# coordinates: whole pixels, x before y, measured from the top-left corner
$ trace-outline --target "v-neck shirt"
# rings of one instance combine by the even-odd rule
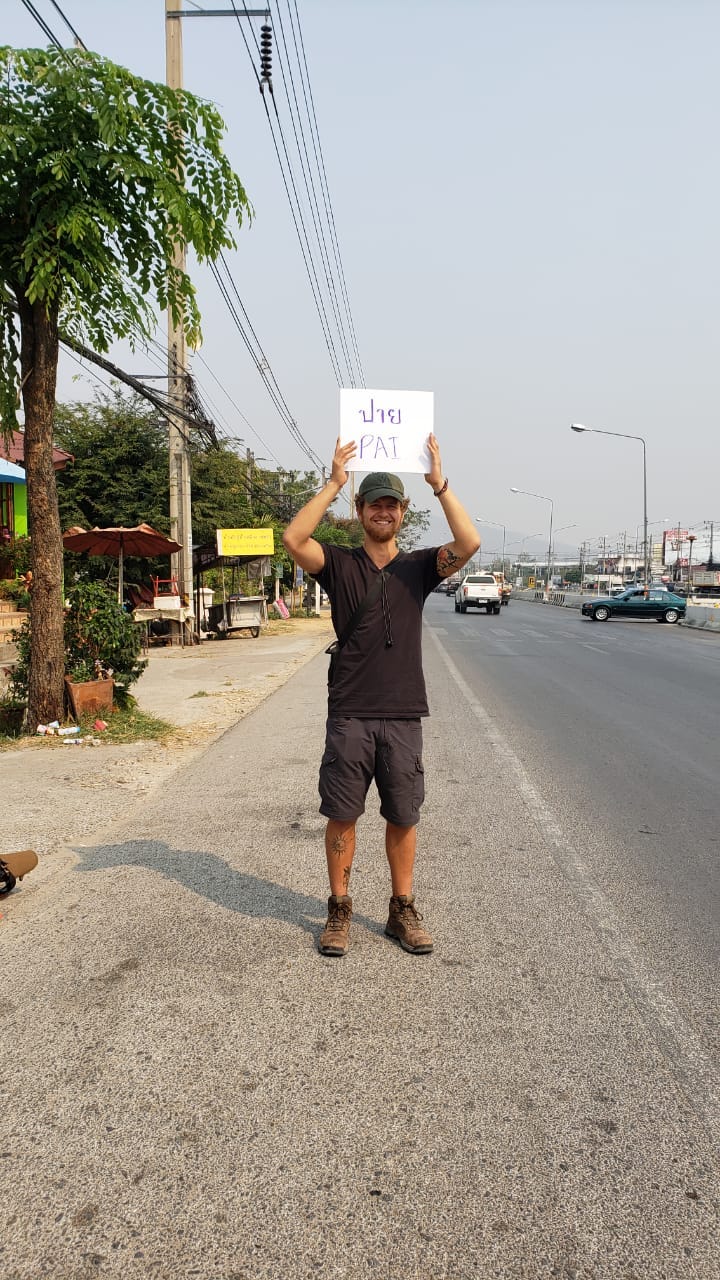
[[[441,581],[437,568],[438,547],[408,552],[398,552],[378,598],[365,613],[345,645],[337,654],[334,680],[328,692],[328,714],[369,719],[415,719],[429,714],[422,663],[422,612],[426,598]],[[336,635],[340,636],[380,572],[363,547],[350,548],[324,544],[325,566],[315,577],[330,598],[332,620]]]

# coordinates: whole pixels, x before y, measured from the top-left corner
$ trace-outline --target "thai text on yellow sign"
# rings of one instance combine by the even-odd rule
[[[218,555],[222,556],[255,555],[261,556],[274,554],[274,536],[272,528],[242,528],[238,529],[220,529],[216,530]]]

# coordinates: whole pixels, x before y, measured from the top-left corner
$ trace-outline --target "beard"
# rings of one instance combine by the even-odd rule
[[[387,543],[395,537],[397,531],[394,525],[373,526],[369,521],[364,527],[367,535],[371,540],[380,544]]]

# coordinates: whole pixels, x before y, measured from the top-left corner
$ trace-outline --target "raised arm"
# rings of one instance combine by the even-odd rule
[[[456,496],[451,491],[447,480],[443,475],[439,446],[434,434],[429,434],[428,447],[431,458],[431,471],[425,475],[426,482],[431,486],[441,505],[454,539],[440,548],[437,557],[437,571],[441,578],[449,577],[460,570],[480,547],[480,539],[475,525]]]
[[[331,476],[326,485],[304,505],[287,527],[283,535],[283,545],[296,562],[306,571],[313,574],[319,573],[325,565],[324,548],[312,536],[332,503],[337,497],[348,479],[347,464],[357,451],[355,442],[341,446],[338,438],[332,466]]]

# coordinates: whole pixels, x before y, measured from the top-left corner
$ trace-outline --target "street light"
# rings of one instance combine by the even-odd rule
[[[648,556],[650,572],[652,574],[653,555],[654,541],[652,535],[648,540]],[[651,528],[658,524],[668,524],[670,520],[670,516],[657,520],[648,522],[648,528]],[[635,551],[635,558],[636,580],[637,582],[637,557],[639,532],[640,524],[636,528]]]
[[[693,544],[696,539],[696,535],[692,534],[688,534],[689,547],[688,570],[688,596],[690,596],[692,591],[692,558]]]
[[[566,525],[568,526],[563,526],[555,530],[555,538],[557,538],[557,535],[561,532],[571,528],[577,527],[577,522],[576,522]],[[554,558],[554,547],[553,549],[553,560]]]
[[[550,514],[549,535],[548,552],[547,575],[547,589],[549,592],[550,584],[550,575],[552,546],[553,524],[554,503],[553,499],[545,495],[521,490],[515,487],[511,487],[510,491],[517,494],[522,494],[526,496],[530,496],[550,502]]]
[[[619,438],[626,438],[640,441],[643,447],[643,517],[644,539],[644,576],[645,586],[647,591],[649,574],[648,555],[647,487],[646,446],[644,438],[637,435],[615,432],[599,429],[591,428],[579,423],[572,423],[569,428],[576,433],[587,432],[612,436]]]
[[[481,517],[476,517],[476,522],[483,524],[487,524],[502,528],[503,533],[502,554],[502,572],[504,578],[505,570],[505,554],[506,532],[506,527],[498,522],[491,521]]]

